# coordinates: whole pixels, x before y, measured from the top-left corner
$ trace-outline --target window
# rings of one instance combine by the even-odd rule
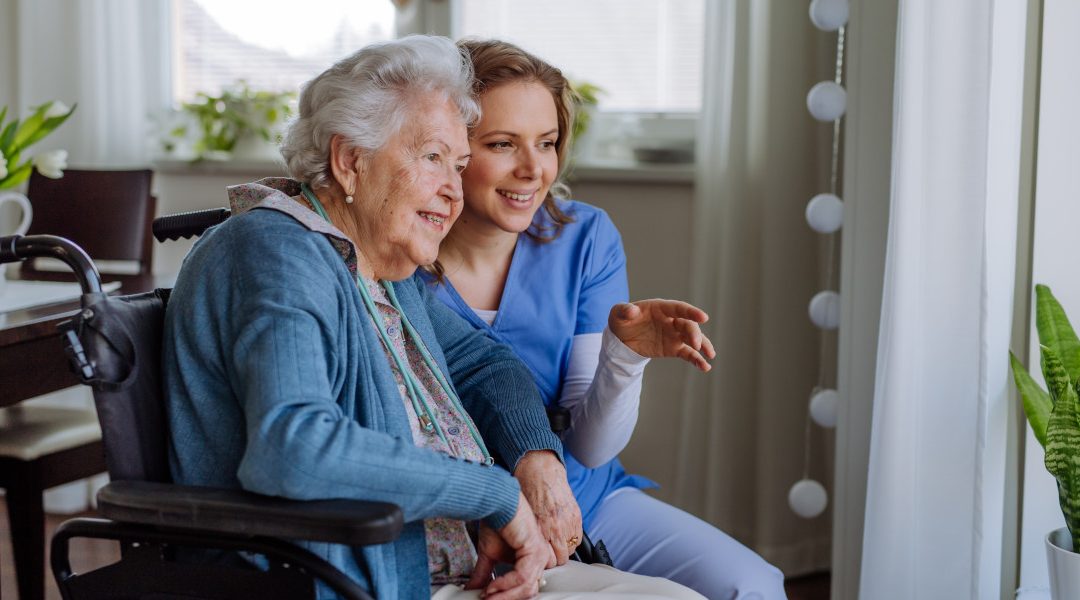
[[[572,80],[586,80],[606,90],[599,100],[602,111],[662,112],[697,112],[700,107],[704,22],[704,0],[516,0],[457,0],[454,31],[456,36],[492,37],[510,41],[556,65]]]
[[[173,98],[178,102],[192,100],[198,91],[214,95],[241,79],[254,89],[273,91],[298,90],[301,84],[319,73],[335,61],[372,42],[391,39],[394,34],[394,8],[390,0],[305,0],[301,3],[284,0],[174,0],[174,39],[178,40],[174,49]]]
[[[228,0],[173,0],[174,48],[173,99],[176,104],[193,100],[199,91],[214,96],[243,79],[252,90],[293,91],[334,62],[368,43],[392,39],[397,27],[414,28],[463,36],[492,37],[511,41],[558,66],[572,81],[584,81],[600,86],[599,109],[586,135],[576,144],[582,162],[620,162],[645,160],[644,156],[681,157],[668,162],[685,161],[693,145],[696,116],[700,108],[705,0],[410,0],[402,14],[405,23],[398,23],[392,0]]]

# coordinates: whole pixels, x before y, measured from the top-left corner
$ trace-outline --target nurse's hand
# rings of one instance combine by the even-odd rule
[[[547,568],[565,564],[582,539],[582,519],[579,507],[569,487],[565,468],[555,453],[549,450],[527,452],[518,462],[514,474],[538,521],[541,534],[551,547],[552,559]]]
[[[708,321],[708,315],[699,308],[681,301],[658,299],[652,299],[614,305],[609,314],[608,327],[616,337],[637,354],[647,358],[678,357],[692,364],[702,371],[707,372],[712,368],[708,361],[715,358],[715,351],[711,341],[701,332],[700,324]]]
[[[487,600],[517,600],[535,596],[542,585],[544,566],[550,562],[550,549],[541,535],[534,515],[525,497],[519,493],[518,508],[514,518],[500,530],[496,531],[482,524],[478,533],[477,548],[478,560],[471,577],[465,589],[483,589],[481,596]],[[500,562],[512,564],[514,568],[492,580],[495,565]]]

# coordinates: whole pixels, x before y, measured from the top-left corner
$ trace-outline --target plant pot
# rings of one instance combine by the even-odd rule
[[[249,132],[240,136],[230,155],[233,160],[250,161],[279,161],[281,158],[277,145],[253,133]]]
[[[1072,551],[1072,541],[1068,529],[1064,527],[1049,533],[1046,538],[1046,545],[1050,580],[1051,598],[1055,600],[1075,599],[1080,597],[1080,554]]]

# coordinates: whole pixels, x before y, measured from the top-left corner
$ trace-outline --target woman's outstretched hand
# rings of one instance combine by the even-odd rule
[[[706,372],[712,368],[708,361],[715,358],[715,351],[711,341],[701,331],[700,324],[708,321],[708,315],[700,309],[688,303],[674,300],[652,299],[614,305],[609,314],[608,326],[614,335],[628,347],[641,356],[651,358],[678,357]]]
[[[541,534],[551,546],[554,559],[546,566],[550,568],[565,564],[582,539],[582,518],[580,509],[568,484],[565,467],[553,451],[528,451],[519,461],[515,468],[514,475],[519,481],[522,492],[528,501],[537,519]]]
[[[498,532],[483,524],[479,529],[477,544],[478,562],[465,589],[484,589],[481,596],[487,600],[516,600],[534,597],[539,591],[545,567],[551,560],[551,549],[540,533],[534,513],[524,495],[519,493],[518,509],[513,519]],[[500,562],[512,564],[514,569],[491,580],[494,568]]]

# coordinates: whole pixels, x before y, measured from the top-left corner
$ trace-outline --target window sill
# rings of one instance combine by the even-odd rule
[[[257,178],[284,175],[284,167],[282,163],[274,160],[259,159],[202,160],[193,162],[185,160],[162,158],[153,161],[153,167],[156,172],[165,174],[186,175],[240,175],[253,176]]]
[[[648,183],[693,185],[695,176],[695,165],[691,163],[669,164],[645,163],[630,161],[601,161],[596,160],[576,163],[571,169],[567,177],[570,182],[596,183]]]
[[[573,166],[567,178],[572,183],[647,183],[692,185],[694,181],[694,164],[656,164],[627,161],[589,161],[580,162]],[[284,175],[284,167],[279,161],[250,159],[188,161],[173,159],[158,159],[153,162],[153,168],[159,173],[173,175],[204,176],[230,175],[243,176],[249,179]]]

